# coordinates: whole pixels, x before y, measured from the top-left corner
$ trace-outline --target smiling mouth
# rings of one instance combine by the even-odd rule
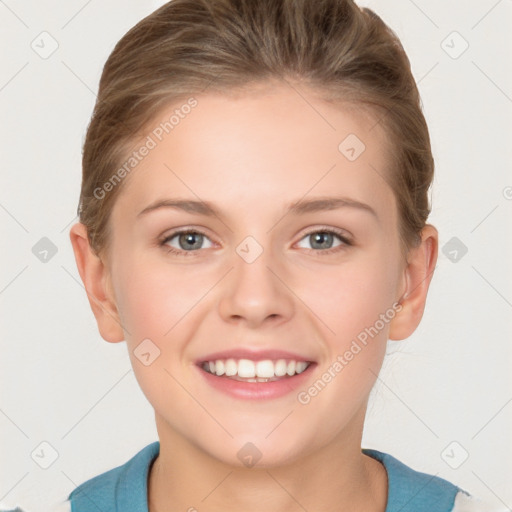
[[[291,378],[305,371],[312,363],[308,361],[301,361],[290,359],[282,359],[272,360],[268,359],[256,361],[248,359],[221,359],[210,361],[204,361],[199,365],[201,369],[210,374],[219,377],[242,382],[271,382]]]

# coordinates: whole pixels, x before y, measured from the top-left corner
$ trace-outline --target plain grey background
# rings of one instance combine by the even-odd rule
[[[0,0],[0,35],[3,54],[0,76],[1,156],[0,220],[3,234],[0,278],[1,332],[0,383],[0,505],[19,505],[36,512],[62,498],[83,481],[127,460],[157,437],[152,410],[135,381],[124,343],[110,344],[101,339],[76,267],[68,233],[75,218],[81,178],[81,146],[94,103],[102,65],[124,32],[164,2],[107,0],[33,1]],[[436,165],[431,221],[440,231],[440,253],[423,321],[410,340],[389,343],[389,353],[372,394],[362,445],[390,453],[415,469],[440,476],[473,493],[510,509],[512,505],[512,343],[512,277],[509,265],[512,260],[512,142],[511,1],[374,0],[358,3],[373,8],[398,34],[411,60],[431,134]]]

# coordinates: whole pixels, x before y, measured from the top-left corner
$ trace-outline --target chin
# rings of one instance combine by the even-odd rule
[[[299,441],[288,438],[286,444],[284,439],[278,436],[274,439],[265,439],[265,435],[260,434],[252,436],[247,434],[235,438],[224,444],[222,450],[207,450],[212,457],[230,466],[241,468],[267,469],[285,466],[296,462],[303,454],[299,448],[305,444]]]

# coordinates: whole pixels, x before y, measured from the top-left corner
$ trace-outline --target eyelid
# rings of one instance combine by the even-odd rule
[[[189,233],[197,233],[202,235],[208,238],[212,238],[206,233],[206,230],[193,226],[188,226],[172,229],[168,232],[165,232],[163,235],[159,237],[159,241],[162,242],[171,238],[177,235]]]
[[[315,226],[305,229],[308,231],[303,232],[300,237],[299,241],[300,241],[307,236],[313,234],[313,233],[324,232],[332,233],[338,236],[344,243],[352,245],[353,243],[353,238],[351,234],[345,230],[340,228],[336,228],[331,226],[319,225],[320,226]]]
[[[167,245],[170,240],[182,234],[192,233],[196,234],[200,234],[209,240],[214,245],[218,245],[203,229],[193,226],[188,226],[184,227],[180,227],[165,233],[160,237],[158,239],[158,247],[165,247],[169,253],[173,253],[178,255],[191,256],[197,255],[201,250],[197,250],[187,251],[183,250]]]

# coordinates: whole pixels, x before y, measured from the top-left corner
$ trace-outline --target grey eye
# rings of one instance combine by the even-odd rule
[[[188,251],[197,250],[203,248],[208,248],[212,246],[212,244],[206,236],[198,232],[191,231],[185,232],[177,233],[168,237],[165,243],[179,250]],[[206,247],[203,247],[203,244],[206,240],[210,245]],[[174,243],[170,242],[177,239],[178,246]]]
[[[309,249],[317,249],[322,250],[329,249],[337,245],[341,245],[343,242],[340,237],[340,236],[335,233],[327,231],[317,231],[308,234],[300,241],[306,240],[310,243],[310,247],[303,247]],[[339,241],[340,239],[340,243],[333,245],[336,237]]]

